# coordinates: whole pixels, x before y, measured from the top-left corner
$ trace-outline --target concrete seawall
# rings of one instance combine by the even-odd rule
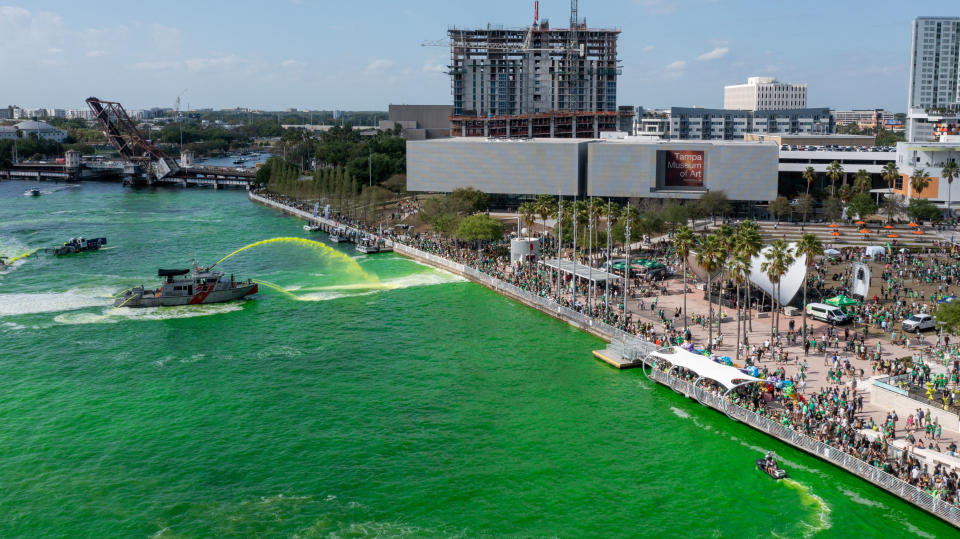
[[[955,526],[960,528],[960,510],[901,480],[855,457],[735,404],[686,381],[654,368],[651,361],[645,359],[644,372],[647,377],[703,405],[725,414],[730,418],[767,434],[793,447],[839,467]],[[631,351],[644,358],[657,347],[606,324],[594,321],[571,309],[556,304],[552,299],[539,297],[508,283],[501,281],[472,268],[402,244],[388,241],[395,251],[404,256],[458,275],[576,327]],[[250,199],[288,214],[333,228],[340,225],[332,220],[316,217],[305,211],[278,203],[250,192]]]

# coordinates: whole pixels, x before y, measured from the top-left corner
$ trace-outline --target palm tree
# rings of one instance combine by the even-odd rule
[[[557,203],[553,197],[549,195],[540,195],[534,203],[534,207],[538,216],[541,218],[543,226],[543,232],[546,233],[546,220],[557,213]]]
[[[683,316],[684,332],[686,332],[688,327],[687,304],[687,260],[691,249],[696,243],[696,238],[692,229],[688,226],[684,225],[678,230],[673,239],[673,245],[675,250],[682,261],[683,267]]]
[[[739,359],[740,342],[741,332],[741,305],[740,294],[741,286],[748,284],[750,272],[750,259],[742,255],[742,253],[736,253],[730,264],[730,274],[736,284],[736,300],[737,322],[736,349],[737,358]]]
[[[955,178],[960,177],[960,169],[956,161],[950,161],[943,166],[941,172],[941,176],[948,181],[948,194],[947,215],[948,219],[952,217],[952,183]]]
[[[534,222],[537,209],[534,203],[530,201],[521,203],[518,209],[518,212],[526,226],[530,228]]]
[[[771,335],[775,335],[779,333],[779,313],[781,305],[779,299],[781,288],[781,279],[794,262],[794,257],[789,246],[783,239],[774,241],[769,251],[764,254],[765,261],[761,265],[761,270],[765,273],[776,290],[773,296],[776,310],[771,318]]]
[[[807,182],[807,188],[806,193],[809,194],[812,183],[815,181],[815,171],[812,166],[808,166],[802,173],[802,178]]]
[[[844,175],[844,170],[842,166],[839,162],[835,160],[827,166],[826,174],[830,178],[831,182],[831,186],[832,196],[836,196],[835,183]]]
[[[737,232],[737,254],[751,261],[754,257],[758,256],[762,248],[762,237],[759,231],[758,225],[753,221],[745,221],[739,225]],[[751,287],[749,278],[746,283],[747,307],[749,330],[752,331],[752,320],[751,311],[752,307],[751,294]]]
[[[887,181],[888,187],[888,191],[887,196],[890,197],[894,196],[892,192],[894,188],[896,180],[900,177],[900,173],[896,163],[891,161],[884,165],[882,172],[882,177]],[[888,213],[888,223],[892,221],[892,211]]]
[[[860,169],[855,173],[853,185],[855,193],[866,193],[872,188],[870,174],[865,169]]]
[[[910,177],[910,185],[912,190],[911,197],[915,196],[919,197],[920,193],[928,187],[930,183],[930,178],[928,178],[925,170],[918,167]]]
[[[703,268],[707,274],[708,279],[707,286],[707,294],[709,313],[709,328],[707,348],[712,351],[713,320],[712,291],[712,286],[713,274],[717,272],[722,266],[726,258],[727,254],[721,240],[717,234],[710,234],[706,239],[698,248],[696,255],[696,261]]]
[[[795,255],[798,257],[805,256],[805,274],[803,282],[803,302],[804,306],[807,304],[807,285],[809,269],[813,266],[814,257],[823,256],[823,246],[820,240],[814,234],[803,234],[800,240],[795,247]],[[806,339],[806,323],[807,315],[805,307],[802,316],[802,324],[803,338]]]

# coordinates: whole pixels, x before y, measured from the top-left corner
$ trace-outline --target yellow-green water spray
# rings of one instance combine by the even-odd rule
[[[282,287],[273,283],[267,281],[256,279],[251,280],[256,283],[277,291],[292,299],[299,301],[304,301],[299,297]]]
[[[37,252],[40,248],[36,248],[22,254],[12,258],[7,263],[10,265],[17,261],[28,257],[32,255]]]
[[[227,255],[215,263],[212,267],[217,265],[237,254],[251,248],[276,243],[289,243],[316,249],[325,254],[331,255],[341,260],[353,269],[368,282],[375,282],[376,278],[366,273],[354,259],[336,250],[321,242],[316,241],[303,238],[291,237],[280,237],[259,241],[243,247]]]

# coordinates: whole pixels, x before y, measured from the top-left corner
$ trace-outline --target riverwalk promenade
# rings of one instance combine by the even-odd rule
[[[960,528],[960,508],[938,493],[934,494],[886,471],[878,461],[872,462],[855,452],[852,444],[833,444],[830,437],[802,431],[799,424],[791,424],[741,400],[736,402],[727,395],[712,388],[697,384],[674,369],[666,369],[651,356],[659,346],[558,303],[552,297],[543,297],[472,267],[391,239],[385,239],[387,243],[399,254],[459,275],[515,300],[591,333],[609,342],[609,349],[598,353],[616,361],[639,362],[647,377],[724,414],[808,453],[830,462]],[[960,460],[941,453],[916,449],[900,439],[882,445],[890,460],[931,470],[948,469],[955,475],[960,468]],[[861,421],[871,419],[881,424],[889,410],[889,404],[872,403],[872,396],[879,377],[858,380],[861,396],[865,398],[864,417],[857,420],[857,426],[866,427]],[[328,229],[345,225],[332,220],[315,217],[308,211],[250,192],[250,200],[306,220],[316,222]],[[827,362],[822,353],[809,355],[808,389],[830,389],[831,383],[825,374]],[[767,320],[754,319],[756,334],[750,336],[751,342],[760,343],[769,327]],[[855,431],[844,424],[860,441],[875,440],[878,434],[867,427]],[[631,300],[630,312],[642,318],[655,317],[654,311],[640,308],[636,303],[643,300]],[[941,444],[960,439],[960,427],[944,428]],[[729,343],[721,343],[717,354],[726,353],[734,357],[735,347]],[[690,311],[708,307],[697,305],[692,293]],[[884,354],[896,355],[905,351],[888,348]],[[915,410],[908,408],[899,409],[903,417]],[[768,359],[770,369],[781,367]],[[705,335],[697,335],[694,340],[706,341]],[[821,359],[825,367],[819,369]],[[880,447],[879,440],[872,447]],[[858,394],[854,385],[853,396]],[[822,329],[815,326],[814,333]]]

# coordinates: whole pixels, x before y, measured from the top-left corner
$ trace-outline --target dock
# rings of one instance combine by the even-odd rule
[[[640,367],[644,364],[644,360],[622,343],[617,341],[611,341],[607,348],[600,350],[594,350],[592,353],[595,358],[604,362],[618,369],[627,369]]]

